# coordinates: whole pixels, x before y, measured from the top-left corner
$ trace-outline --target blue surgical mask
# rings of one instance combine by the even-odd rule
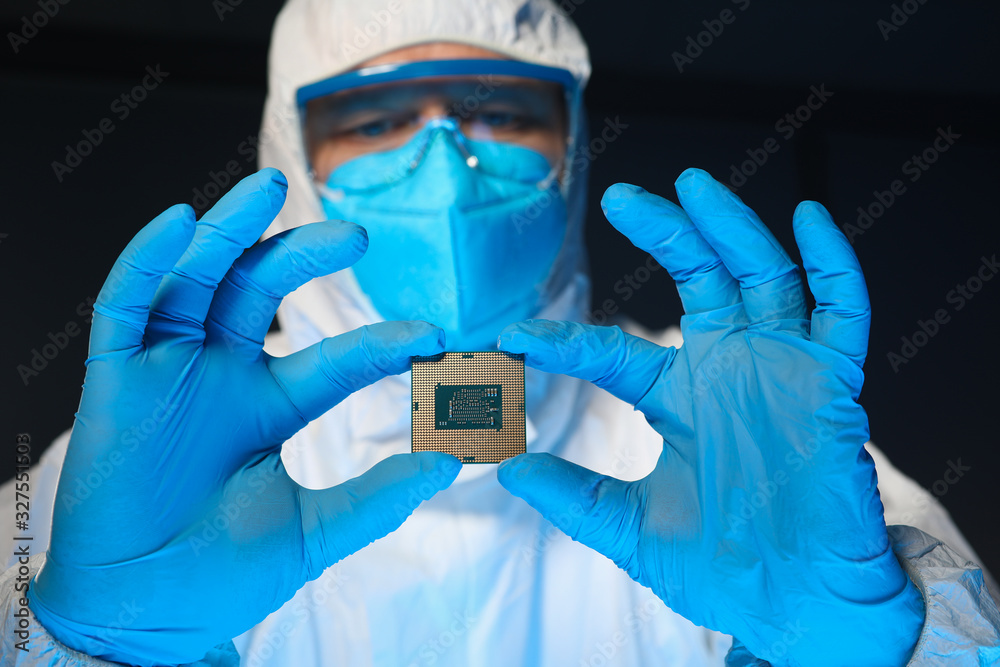
[[[546,281],[565,238],[567,223],[566,206],[552,167],[542,154],[517,145],[469,140],[459,133],[457,124],[449,119],[434,119],[403,146],[391,151],[365,155],[338,166],[320,191],[326,216],[351,221],[366,227],[369,239],[368,253],[352,268],[359,284],[381,316],[387,320],[423,319],[445,329],[447,350],[476,350],[494,348],[498,333],[505,325],[536,315],[546,304]]]

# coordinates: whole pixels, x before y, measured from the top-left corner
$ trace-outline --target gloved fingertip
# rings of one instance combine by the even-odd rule
[[[625,183],[616,183],[607,188],[602,198],[601,203],[602,209],[606,215],[610,212],[614,212],[621,209],[631,199],[647,194],[645,189],[636,185]]]
[[[283,205],[287,195],[288,182],[283,173],[273,168],[267,168],[249,176],[237,186],[252,179],[257,192],[250,190],[245,192],[252,198],[258,194],[264,197],[269,207],[274,211],[273,216]]]
[[[682,206],[697,226],[702,223],[702,232],[710,216],[723,215],[732,215],[734,211],[747,209],[741,198],[725,184],[714,179],[707,171],[695,167],[684,170],[675,182],[675,190]]]
[[[263,177],[268,178],[270,182],[274,184],[283,190],[287,189],[288,183],[286,176],[279,169],[268,167],[257,172]]]
[[[648,193],[645,189],[638,185],[622,182],[618,182],[608,187],[605,192],[604,197],[616,198],[623,196],[633,196]]]
[[[832,222],[832,217],[827,209],[821,203],[811,200],[804,200],[797,205],[793,215],[793,224],[805,224],[811,218],[818,216],[828,221]]]
[[[174,225],[190,225],[192,230],[196,222],[196,213],[191,205],[184,203],[180,203],[172,206],[165,210],[162,215],[169,218]]]
[[[543,365],[549,350],[548,346],[530,333],[514,332],[505,337],[498,349],[507,353],[524,355],[525,364],[532,367]]]
[[[502,328],[498,337],[498,338],[504,335],[504,334],[518,330],[522,321],[517,321],[508,324]]]
[[[420,320],[400,323],[408,330],[408,335],[412,338],[407,348],[408,352],[411,356],[429,356],[440,353],[445,350],[446,336],[444,330],[434,324]]]
[[[313,224],[303,225],[281,233],[272,238],[296,235],[296,247],[302,254],[318,261],[323,268],[323,275],[342,269],[358,261],[367,251],[369,243],[367,232],[363,227],[353,222],[336,219],[329,219]]]
[[[367,239],[368,235],[366,228],[356,222],[348,220],[336,218],[331,218],[323,221],[323,223],[332,227],[350,231],[355,234],[360,235]]]
[[[694,167],[689,167],[682,172],[675,181],[675,186],[682,185],[693,184],[699,182],[715,182],[711,175],[706,171],[702,169]]]
[[[521,496],[520,490],[527,482],[529,486],[540,468],[548,465],[550,455],[543,453],[524,453],[507,459],[499,464],[497,474],[499,483],[510,492],[515,495]]]
[[[443,459],[439,465],[439,470],[450,476],[449,479],[449,484],[456,478],[463,468],[462,462],[457,458],[448,454],[442,454]]]
[[[439,490],[446,488],[452,483],[461,471],[463,466],[460,460],[449,454],[434,451],[415,452],[411,456],[418,457],[423,471],[430,474],[433,482]]]
[[[530,344],[533,336],[528,332],[533,321],[529,320],[524,320],[507,325],[500,333],[497,340],[497,346],[498,350],[515,353],[524,353],[527,349],[526,345]]]
[[[519,352],[516,343],[517,331],[508,331],[504,330],[498,335],[497,342],[497,350],[515,353]]]
[[[432,340],[431,353],[434,354],[444,351],[447,343],[445,330],[432,324],[429,325],[435,329],[435,335],[429,340]]]
[[[505,459],[499,463],[499,469],[505,469],[511,466],[517,466],[519,461],[522,457],[527,456],[527,454],[523,453]]]
[[[359,258],[365,254],[369,248],[370,240],[366,229],[359,225],[352,223],[346,223],[353,225],[354,229],[352,231],[352,240],[353,250],[358,253]]]
[[[716,183],[712,177],[704,170],[696,168],[687,168],[675,181],[675,190],[683,206],[687,208],[689,202],[707,192],[712,192],[719,186],[728,193],[731,192],[726,188]]]
[[[123,258],[128,253],[131,257],[130,262],[136,263],[146,270],[159,274],[165,274],[172,269],[190,244],[195,234],[197,224],[195,210],[189,204],[176,204],[167,209],[140,231],[122,254]]]
[[[336,342],[334,347],[326,353],[333,356],[334,360],[327,363],[336,363],[337,354],[343,359],[352,346],[361,345],[368,349],[366,353],[350,357],[357,363],[370,365],[372,359],[379,359],[377,366],[384,375],[392,375],[402,373],[410,369],[411,357],[418,356],[432,356],[444,350],[444,331],[432,324],[421,321],[388,321],[365,326],[354,331],[327,340]]]
[[[162,215],[165,219],[166,227],[166,233],[179,241],[183,240],[186,248],[193,238],[197,227],[197,215],[194,209],[188,204],[176,204],[165,211]]]
[[[364,238],[366,247],[369,240],[369,236],[366,228],[359,224],[353,222],[349,224],[353,224],[358,230],[358,234]]]
[[[517,481],[524,477],[523,458],[528,454],[522,454],[506,459],[499,464],[497,471],[498,482],[509,491],[513,488],[517,488]]]

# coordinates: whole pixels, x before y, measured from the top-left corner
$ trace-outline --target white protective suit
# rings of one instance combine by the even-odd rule
[[[495,466],[466,466],[454,484],[418,508],[399,530],[335,565],[276,612],[234,641],[243,665],[393,667],[436,665],[479,666],[752,665],[753,658],[736,651],[726,660],[732,639],[692,624],[671,611],[606,558],[574,542],[497,484]],[[574,25],[551,3],[538,0],[354,0],[338,2],[291,0],[278,18],[270,55],[270,85],[261,137],[261,165],[280,168],[289,178],[288,201],[268,234],[324,218],[308,175],[294,93],[299,87],[351,69],[369,58],[405,46],[435,40],[477,45],[516,59],[569,69],[583,86],[591,72],[586,48]],[[893,467],[872,446],[888,523],[908,524],[890,529],[894,550],[927,602],[927,621],[911,665],[941,664],[984,665],[1000,659],[1000,647],[1000,616],[986,592],[972,550],[936,500]],[[593,469],[635,480],[653,468],[663,443],[637,411],[586,382],[527,370],[528,450],[552,452]],[[390,454],[410,451],[409,374],[388,378],[354,394],[287,442],[281,455],[290,476],[310,488],[328,487],[355,476]],[[380,319],[348,270],[310,283],[287,297],[278,313],[283,332],[267,337],[266,350],[280,355]],[[582,238],[585,168],[565,180],[569,215],[567,239],[549,281],[550,301],[539,318],[585,320],[589,297]],[[32,654],[12,648],[16,557],[0,578],[4,664],[109,664],[77,654],[56,642],[32,619]],[[33,471],[33,525],[50,517],[58,473],[69,436],[58,438]],[[674,327],[656,338],[665,345],[680,345],[680,331]],[[223,648],[208,659],[211,664],[231,664],[235,657]],[[4,507],[13,507],[13,483],[0,487]],[[42,551],[48,535],[39,535],[32,552]],[[583,119],[579,103],[571,111],[576,121]],[[570,147],[580,158],[583,140]]]

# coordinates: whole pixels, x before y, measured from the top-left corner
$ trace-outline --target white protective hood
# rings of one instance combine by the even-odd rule
[[[402,47],[431,42],[453,42],[485,48],[514,59],[567,69],[579,83],[578,94],[570,109],[570,128],[575,128],[562,181],[568,212],[567,236],[546,283],[546,307],[535,316],[550,319],[584,320],[590,300],[583,240],[587,163],[580,149],[587,143],[581,93],[591,72],[587,48],[575,26],[551,1],[537,0],[290,0],[277,17],[269,57],[269,87],[259,141],[259,166],[279,168],[289,181],[287,202],[265,236],[325,218],[309,177],[295,93],[299,88],[355,68],[367,60]],[[409,401],[409,374],[384,380],[352,396],[319,421],[326,422],[303,440],[308,447],[319,438],[339,442],[337,464],[323,457],[320,467],[335,466],[324,473],[315,471],[299,481],[308,485],[326,485],[357,474],[387,455],[400,451],[399,438],[408,427],[408,411],[398,408]],[[322,339],[382,320],[358,286],[350,269],[315,280],[285,298],[277,317],[292,352]],[[575,393],[563,380],[528,369],[526,379],[529,410],[528,442],[535,436],[531,413],[572,410],[572,400],[545,401],[545,395]]]

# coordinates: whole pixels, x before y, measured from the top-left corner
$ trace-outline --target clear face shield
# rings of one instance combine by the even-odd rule
[[[384,319],[423,319],[445,328],[448,349],[489,349],[504,325],[533,316],[546,304],[546,280],[565,239],[567,219],[563,190],[574,129],[568,115],[578,93],[572,75],[564,70],[514,61],[487,59],[432,61],[374,66],[346,73],[299,89],[298,99],[303,119],[303,138],[315,187],[328,217],[358,222],[369,231],[369,252],[352,268],[358,284]]]
[[[374,66],[351,71],[299,89],[297,99],[303,118],[303,138],[314,180],[324,184],[336,168],[360,156],[399,149],[412,141],[419,131],[430,123],[451,119],[456,127],[455,141],[466,156],[470,168],[505,171],[504,167],[472,154],[470,142],[512,144],[543,154],[558,175],[574,135],[568,115],[576,93],[575,80],[567,70],[509,60],[477,59],[429,61]]]

